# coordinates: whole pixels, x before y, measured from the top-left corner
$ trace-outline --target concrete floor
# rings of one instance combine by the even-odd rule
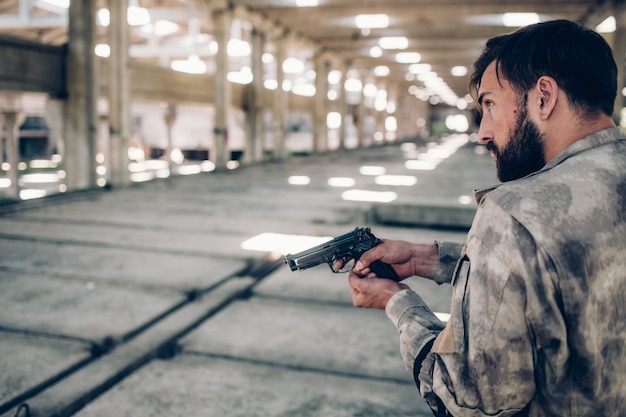
[[[415,161],[435,145],[397,145],[291,159],[228,171],[168,178],[110,191],[84,192],[0,207],[0,416],[15,416],[19,404],[27,404],[32,416],[327,416],[431,416],[401,362],[396,331],[383,312],[353,308],[344,275],[333,274],[325,265],[304,271],[291,272],[267,241],[259,252],[241,244],[270,232],[288,235],[336,236],[366,225],[379,237],[429,242],[433,239],[463,241],[475,206],[466,203],[474,188],[495,183],[495,169],[490,157],[470,142],[430,171],[407,169],[406,160]],[[409,282],[437,312],[448,312],[450,288],[412,277]],[[374,175],[363,175],[362,166],[384,167],[386,174],[416,177],[416,184],[400,186],[377,184]],[[394,202],[380,203],[343,200],[344,192],[354,189],[397,194]],[[351,178],[354,183],[346,188],[329,186],[329,178]],[[290,185],[287,179],[292,176],[309,177],[309,185]]]

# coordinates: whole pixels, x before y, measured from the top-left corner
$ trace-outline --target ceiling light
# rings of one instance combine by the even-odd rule
[[[250,84],[253,80],[253,75],[250,68],[251,67],[243,66],[240,71],[233,71],[228,73],[227,76],[228,81],[239,84]]]
[[[269,90],[276,90],[278,86],[277,80],[273,79],[268,79],[264,81],[264,87]]]
[[[141,26],[150,23],[150,15],[148,9],[135,5],[130,5],[127,10],[127,20],[129,25],[134,26]]]
[[[379,41],[379,46],[383,49],[406,49],[408,46],[408,39],[405,37],[382,37]]]
[[[521,27],[541,22],[539,16],[537,13],[504,13],[502,16],[502,21],[505,27]]]
[[[302,61],[298,59],[293,57],[288,57],[283,63],[282,67],[284,72],[287,73],[294,74],[298,74],[303,72],[305,68],[304,64]]]
[[[376,66],[374,69],[374,74],[377,76],[381,77],[389,75],[390,71],[389,67],[385,66]]]
[[[410,64],[416,63],[420,61],[421,59],[421,54],[417,52],[400,52],[395,55],[395,61],[399,63]]]
[[[345,90],[349,92],[361,92],[363,87],[362,82],[359,80],[355,78],[349,78],[351,79],[347,79],[344,85]]]
[[[317,0],[296,0],[296,6],[299,7],[316,7],[319,5],[319,1]]]
[[[328,80],[329,84],[338,84],[340,81],[342,76],[341,71],[337,70],[333,70],[328,73]]]
[[[110,25],[110,13],[108,9],[104,8],[97,10],[96,19],[98,21],[96,22],[102,26],[107,27]]]
[[[172,61],[170,65],[173,70],[193,74],[202,74],[206,72],[206,64],[203,60],[202,62],[197,55],[191,55],[185,60],[176,60]]]
[[[369,54],[372,58],[378,58],[382,56],[383,54],[383,50],[379,46],[375,46],[370,49]]]
[[[430,72],[432,69],[431,65],[426,63],[417,63],[409,66],[408,70],[413,74],[417,74],[426,73]]]
[[[377,92],[377,88],[374,84],[368,83],[364,85],[363,90],[363,95],[366,97],[375,97]]]
[[[152,33],[157,36],[165,36],[173,34],[179,31],[179,25],[173,22],[165,20],[158,20],[153,24],[149,24],[142,26],[141,31],[148,34]]]
[[[251,48],[249,43],[240,39],[235,38],[231,38],[228,42],[227,47],[227,52],[228,56],[233,57],[246,57],[251,55]]]
[[[614,16],[609,16],[602,22],[597,26],[596,27],[596,31],[600,33],[610,33],[615,32],[616,28],[616,21]]]
[[[389,23],[389,19],[388,15],[384,14],[362,14],[355,17],[355,23],[358,28],[362,29],[369,28],[367,29],[376,28],[384,28],[388,27]]]
[[[463,66],[456,66],[451,69],[451,74],[458,77],[465,76],[467,73],[468,72],[467,67]]]
[[[39,0],[43,3],[56,7],[68,9],[70,5],[70,0]]]
[[[311,97],[315,95],[316,91],[316,90],[315,86],[309,83],[305,83],[307,84],[295,84],[292,89],[292,92],[297,95],[308,97]]]
[[[107,58],[110,56],[110,46],[107,44],[97,44],[94,49],[96,56]]]

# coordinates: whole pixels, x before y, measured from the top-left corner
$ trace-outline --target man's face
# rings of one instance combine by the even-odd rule
[[[498,179],[503,182],[511,181],[522,177],[539,170],[545,165],[545,161],[541,134],[537,126],[528,116],[526,100],[519,100],[518,96],[506,79],[498,80],[493,62],[483,74],[479,91],[479,102],[482,108],[483,115],[478,136],[479,142],[484,144],[491,153],[496,163]]]

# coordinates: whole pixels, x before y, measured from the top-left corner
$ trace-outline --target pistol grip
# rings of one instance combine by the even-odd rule
[[[400,281],[400,278],[395,271],[392,266],[381,261],[379,260],[373,262],[370,266],[370,270],[374,272],[378,277],[392,280],[398,282]]]

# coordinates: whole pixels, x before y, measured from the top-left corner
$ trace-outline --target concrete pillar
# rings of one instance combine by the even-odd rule
[[[265,39],[264,34],[253,28],[252,35],[252,45],[251,68],[253,79],[252,83],[248,89],[247,142],[244,158],[245,163],[255,163],[261,161],[263,157],[264,137],[263,103],[262,101],[264,86],[263,74],[264,75],[262,58],[264,50]]]
[[[353,119],[355,123],[355,126],[357,133],[358,148],[364,147],[365,143],[365,118],[366,114],[365,105],[365,97],[363,93],[363,89],[360,90],[359,97],[359,101],[354,110],[354,115]],[[364,86],[366,81],[365,76],[361,70],[359,77],[362,83],[362,86]]]
[[[321,153],[327,151],[327,121],[328,105],[327,107],[329,85],[328,80],[330,65],[322,53],[317,53],[315,60],[315,65],[316,79],[315,81],[316,93],[313,100],[313,124],[312,128],[313,134],[313,153]]]
[[[168,104],[165,111],[164,115],[164,119],[166,126],[166,130],[167,144],[165,152],[165,158],[170,166],[172,162],[171,158],[171,154],[173,149],[173,126],[176,120],[177,116],[177,109],[176,105],[172,104]]]
[[[229,42],[233,18],[231,10],[216,11],[213,15],[216,40],[218,44],[218,51],[216,57],[215,90],[215,109],[214,134],[213,148],[211,152],[211,159],[215,164],[217,170],[226,168],[226,164],[230,159],[228,152],[228,129],[230,109],[232,104],[232,95],[231,86],[227,79],[229,59],[227,51],[228,42]]]
[[[63,110],[65,105],[64,100],[58,99],[59,98],[48,97],[46,102],[45,111],[45,115],[46,125],[48,125],[50,146],[59,154],[64,155],[64,150],[63,127],[65,123]]]
[[[19,94],[9,93],[3,95],[0,107],[0,113],[3,119],[5,129],[4,148],[4,153],[6,153],[6,162],[10,165],[7,176],[11,183],[5,194],[10,198],[19,199],[19,175],[18,171],[19,155],[19,127],[22,122],[24,117],[21,111],[21,98]]]
[[[342,69],[341,70],[342,75],[340,85],[338,101],[339,112],[341,116],[341,125],[339,129],[339,145],[340,149],[346,149],[346,122],[348,111],[346,96],[346,90],[345,85],[350,65],[350,61],[345,61]]]
[[[96,11],[95,2],[91,1],[71,1],[69,9],[69,44],[67,62],[67,82],[68,96],[65,104],[65,145],[64,164],[67,175],[66,179],[68,190],[84,189],[94,187],[96,183],[96,169],[95,157],[97,138],[97,68],[94,51],[95,43],[95,15]]]
[[[130,130],[130,75],[129,46],[129,27],[127,21],[128,0],[109,0],[110,15],[109,40],[111,54],[109,59],[109,164],[110,186],[125,186],[129,184],[129,175],[128,166],[129,162],[128,153]]]
[[[273,140],[274,146],[273,159],[280,160],[286,158],[285,133],[285,129],[287,105],[287,94],[284,89],[283,85],[285,78],[283,64],[286,58],[287,46],[287,38],[283,36],[275,40],[276,48],[276,73],[277,87],[274,98],[273,119]]]
[[[625,69],[626,63],[626,3],[622,2],[615,6],[614,13],[616,24],[616,29],[613,40],[613,48],[618,70],[617,85],[617,94],[614,109],[614,119],[616,123],[620,124],[620,117],[621,109],[625,106],[624,97],[622,91],[626,86],[626,73]]]

